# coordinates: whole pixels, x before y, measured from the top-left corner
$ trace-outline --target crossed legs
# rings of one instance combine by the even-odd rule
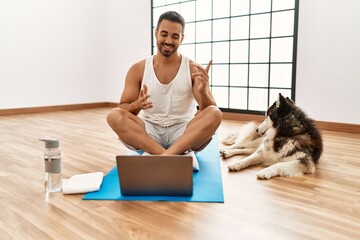
[[[155,154],[171,155],[172,154],[181,154],[190,149],[195,150],[193,151],[199,150],[210,141],[213,135],[219,126],[222,120],[222,112],[215,106],[208,106],[207,108],[197,113],[195,117],[190,121],[183,135],[171,146],[167,149],[164,149],[161,145],[156,142],[146,133],[144,123],[140,118],[121,108],[115,108],[111,110],[107,117],[108,123],[122,141],[136,149],[141,149],[148,153]]]

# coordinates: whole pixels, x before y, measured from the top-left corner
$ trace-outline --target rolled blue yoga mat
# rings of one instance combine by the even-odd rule
[[[83,200],[108,200],[131,201],[158,201],[181,202],[212,202],[223,203],[224,201],[220,160],[218,137],[217,133],[206,148],[200,152],[196,153],[200,167],[200,171],[193,173],[193,195],[189,197],[165,196],[125,196],[121,195],[120,190],[117,168],[116,166],[109,171],[104,178],[99,191],[87,193],[83,198]]]

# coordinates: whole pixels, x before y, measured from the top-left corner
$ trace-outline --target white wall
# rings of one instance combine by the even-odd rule
[[[150,1],[146,0],[129,1],[119,0],[52,0],[0,0],[0,109],[98,102],[118,102],[123,86],[126,73],[131,64],[142,59],[151,53]],[[360,0],[300,0],[297,72],[296,99],[297,104],[316,120],[360,124],[359,95],[360,67],[360,16],[357,12],[360,8]]]
[[[102,87],[105,81],[105,36],[105,5],[102,1],[90,0],[52,0],[0,0],[0,108],[11,108],[58,105],[81,103],[100,102],[104,101],[105,89]]]
[[[300,5],[299,20],[298,45],[296,97],[296,103],[304,109],[312,118],[323,121],[338,122],[360,124],[360,16],[359,12],[360,8],[360,0],[301,0]]]
[[[105,100],[109,102],[118,102],[124,86],[124,80],[127,72],[131,65],[145,58],[146,56],[151,54],[151,1],[145,0],[130,1],[108,0],[107,3],[106,33],[107,39],[107,47],[106,45],[107,59],[106,94]]]
[[[58,105],[99,102],[118,102],[123,86],[123,80],[129,67],[135,62],[140,60],[151,53],[151,22],[150,1],[146,0],[131,1],[113,0],[57,0],[0,0],[0,109]]]

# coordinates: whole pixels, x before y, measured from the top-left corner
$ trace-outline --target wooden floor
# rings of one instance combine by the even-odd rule
[[[43,136],[59,137],[62,150],[62,170],[64,179],[76,174],[100,171],[107,173],[115,164],[114,155],[128,152],[117,140],[115,135],[107,125],[105,119],[110,108],[99,108],[86,110],[7,116],[0,118],[0,239],[187,239],[344,239],[360,239],[360,135],[347,133],[323,131],[325,150],[315,174],[301,177],[287,178],[276,178],[269,180],[256,180],[256,173],[262,166],[257,166],[235,173],[228,173],[227,165],[241,156],[221,161],[225,203],[132,202],[128,201],[82,201],[83,194],[73,195],[52,194],[47,196],[43,191],[44,164],[42,157],[43,143],[37,140]],[[240,122],[224,121],[219,130],[220,137],[230,131],[235,131]]]

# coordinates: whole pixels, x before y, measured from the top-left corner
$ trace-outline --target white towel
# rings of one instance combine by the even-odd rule
[[[63,179],[63,194],[72,194],[85,193],[89,192],[98,191],[102,183],[104,174],[101,172],[96,172],[94,173],[78,174],[73,176],[68,179]]]

